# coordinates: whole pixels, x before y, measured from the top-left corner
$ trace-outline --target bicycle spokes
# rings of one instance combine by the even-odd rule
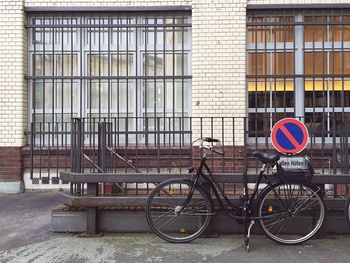
[[[191,182],[184,180],[173,180],[169,182],[161,184],[155,188],[148,199],[146,215],[150,226],[159,236],[168,241],[173,242],[185,242],[196,237],[198,235],[205,230],[205,228],[209,222],[210,216],[213,215],[211,204],[209,199],[205,193],[198,188],[194,189],[191,197],[188,196],[192,189],[192,186]]]
[[[308,186],[301,184],[282,184],[282,183],[267,190],[259,204],[259,217],[262,217],[259,221],[263,229],[267,235],[276,241],[287,244],[293,244],[300,243],[307,240],[317,232],[323,222],[324,214],[324,207],[323,202],[319,195],[319,189],[314,189]]]

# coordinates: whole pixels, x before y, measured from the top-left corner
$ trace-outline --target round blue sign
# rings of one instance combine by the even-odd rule
[[[306,127],[303,123],[298,120],[291,118],[286,118],[277,122],[274,126],[271,132],[271,137],[272,143],[276,150],[282,153],[291,154],[295,154],[300,152],[306,147],[308,139],[308,132]]]

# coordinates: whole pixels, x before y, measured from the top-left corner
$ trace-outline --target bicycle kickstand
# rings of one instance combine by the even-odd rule
[[[244,239],[246,250],[248,253],[250,249],[250,241],[251,229],[255,222],[254,220],[251,220],[248,228],[249,229],[245,228],[245,235]]]

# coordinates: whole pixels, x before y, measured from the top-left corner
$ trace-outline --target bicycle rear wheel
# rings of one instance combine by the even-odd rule
[[[278,182],[271,186],[264,189],[258,198],[257,205],[257,216],[262,217],[259,222],[262,229],[268,237],[277,242],[283,244],[298,244],[306,241],[313,237],[322,226],[325,215],[325,209],[323,200],[320,195],[320,189],[312,184],[296,183],[288,183]]]
[[[197,186],[194,190],[193,195],[188,204],[184,206],[186,200],[192,186],[192,181],[181,179],[172,179],[161,183],[150,193],[145,206],[146,218],[151,230],[161,238],[169,242],[180,243],[190,242],[202,234],[208,225],[210,221],[213,209],[210,197],[206,193],[201,187]]]
[[[348,196],[345,208],[345,215],[347,222],[350,228],[350,196]]]

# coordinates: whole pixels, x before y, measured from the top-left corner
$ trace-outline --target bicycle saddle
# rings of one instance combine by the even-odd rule
[[[280,155],[278,153],[274,152],[260,152],[256,151],[251,154],[255,157],[259,158],[262,162],[266,164],[267,162],[269,163],[273,163],[279,160],[280,159]]]

